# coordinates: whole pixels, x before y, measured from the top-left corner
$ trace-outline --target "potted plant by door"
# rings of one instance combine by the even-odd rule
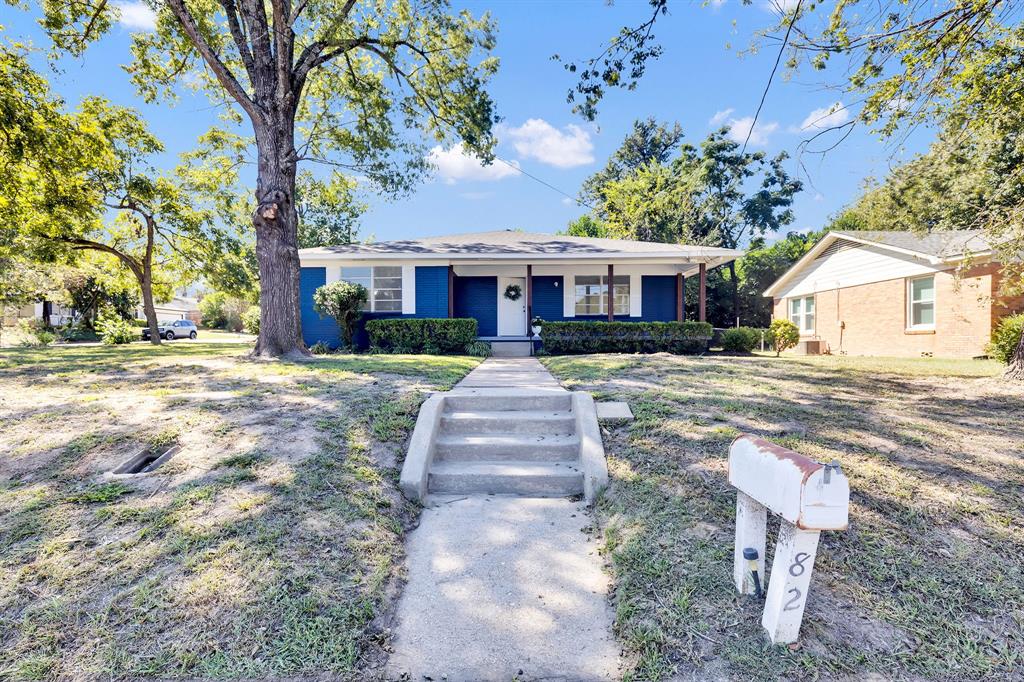
[[[531,326],[532,332],[535,336],[539,336],[541,332],[543,321],[539,316],[535,316],[531,322]]]

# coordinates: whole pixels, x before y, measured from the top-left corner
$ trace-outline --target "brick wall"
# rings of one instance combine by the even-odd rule
[[[1003,279],[1000,274],[998,268],[993,267],[993,294],[994,302],[992,308],[992,319],[993,329],[1000,318],[1010,315],[1024,312],[1024,294],[1012,295],[1000,294],[1000,288],[1003,283]]]
[[[988,264],[966,271],[957,282],[953,270],[935,273],[935,329],[931,331],[906,330],[907,302],[907,280],[902,278],[815,293],[815,332],[802,337],[823,339],[832,353],[843,351],[851,355],[866,355],[916,357],[928,352],[937,357],[974,357],[983,354],[991,333],[995,312],[991,303],[996,266]],[[774,299],[774,317],[787,318],[786,299]]]

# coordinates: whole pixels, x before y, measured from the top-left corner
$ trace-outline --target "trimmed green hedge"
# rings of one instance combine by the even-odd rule
[[[466,346],[476,340],[478,327],[477,320],[470,318],[382,318],[367,321],[365,327],[369,339],[371,352],[398,353],[460,354],[466,352]]]
[[[731,352],[741,352],[748,353],[760,348],[762,333],[764,334],[766,349],[772,348],[772,337],[767,329],[748,327],[741,327],[724,329],[721,335],[721,342],[723,350]]]
[[[655,352],[694,353],[706,350],[708,341],[712,338],[712,327],[710,323],[693,321],[677,322],[620,322],[576,321],[554,322],[543,322],[541,334],[544,349],[550,354],[600,353],[651,353]]]

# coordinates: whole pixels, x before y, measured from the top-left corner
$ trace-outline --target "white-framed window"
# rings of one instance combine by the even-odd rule
[[[575,280],[575,316],[594,316],[607,315],[607,276],[598,276],[576,275]],[[613,289],[613,295],[614,315],[629,316],[630,292],[630,276],[614,276]]]
[[[806,296],[808,297],[792,298],[789,299],[789,320],[795,324],[802,334],[806,334],[813,333],[815,328],[815,301],[814,296]]]
[[[907,329],[935,329],[935,283],[933,275],[908,279],[908,292]]]
[[[368,300],[361,309],[368,312],[402,312],[402,266],[374,266],[372,267],[342,267],[341,272],[341,280],[362,285],[368,291]]]

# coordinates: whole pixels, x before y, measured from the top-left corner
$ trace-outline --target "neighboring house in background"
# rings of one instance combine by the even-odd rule
[[[199,325],[201,321],[201,316],[196,298],[176,296],[166,303],[155,303],[155,309],[158,321],[166,321],[180,319],[188,319]],[[143,307],[139,304],[135,314],[137,319],[145,319],[145,313]]]
[[[48,317],[50,326],[58,327],[78,321],[80,315],[74,309],[57,303],[40,301],[17,307],[12,306],[3,310],[4,324],[11,325],[22,319],[33,319],[42,320]],[[176,295],[170,302],[155,304],[156,313],[159,321],[181,319],[188,319],[198,324],[201,318],[197,299]],[[144,309],[139,304],[134,315],[139,319],[145,319]]]
[[[528,340],[528,320],[537,316],[549,321],[574,320],[667,321],[682,320],[685,312],[680,297],[686,277],[697,276],[701,290],[706,290],[706,271],[740,257],[741,252],[729,249],[520,232],[507,230],[418,239],[300,249],[302,329],[307,346],[322,341],[336,347],[339,337],[334,319],[320,317],[313,309],[313,291],[326,283],[343,279],[364,285],[371,294],[363,317],[476,318],[480,338],[491,342]],[[705,319],[705,297],[701,295],[696,319]],[[523,295],[512,301],[504,293],[518,289]]]
[[[1024,297],[1000,296],[1000,267],[981,230],[936,232],[921,235],[906,231],[830,232],[763,293],[774,300],[774,317],[790,319],[801,329],[801,343],[797,351],[843,353],[854,355],[964,357],[982,356],[998,319],[1024,309]]]
[[[33,319],[42,320],[48,317],[51,326],[61,326],[69,323],[77,319],[77,314],[72,308],[48,301],[32,302],[21,306],[10,306],[2,309],[4,325],[12,325],[23,319]]]

